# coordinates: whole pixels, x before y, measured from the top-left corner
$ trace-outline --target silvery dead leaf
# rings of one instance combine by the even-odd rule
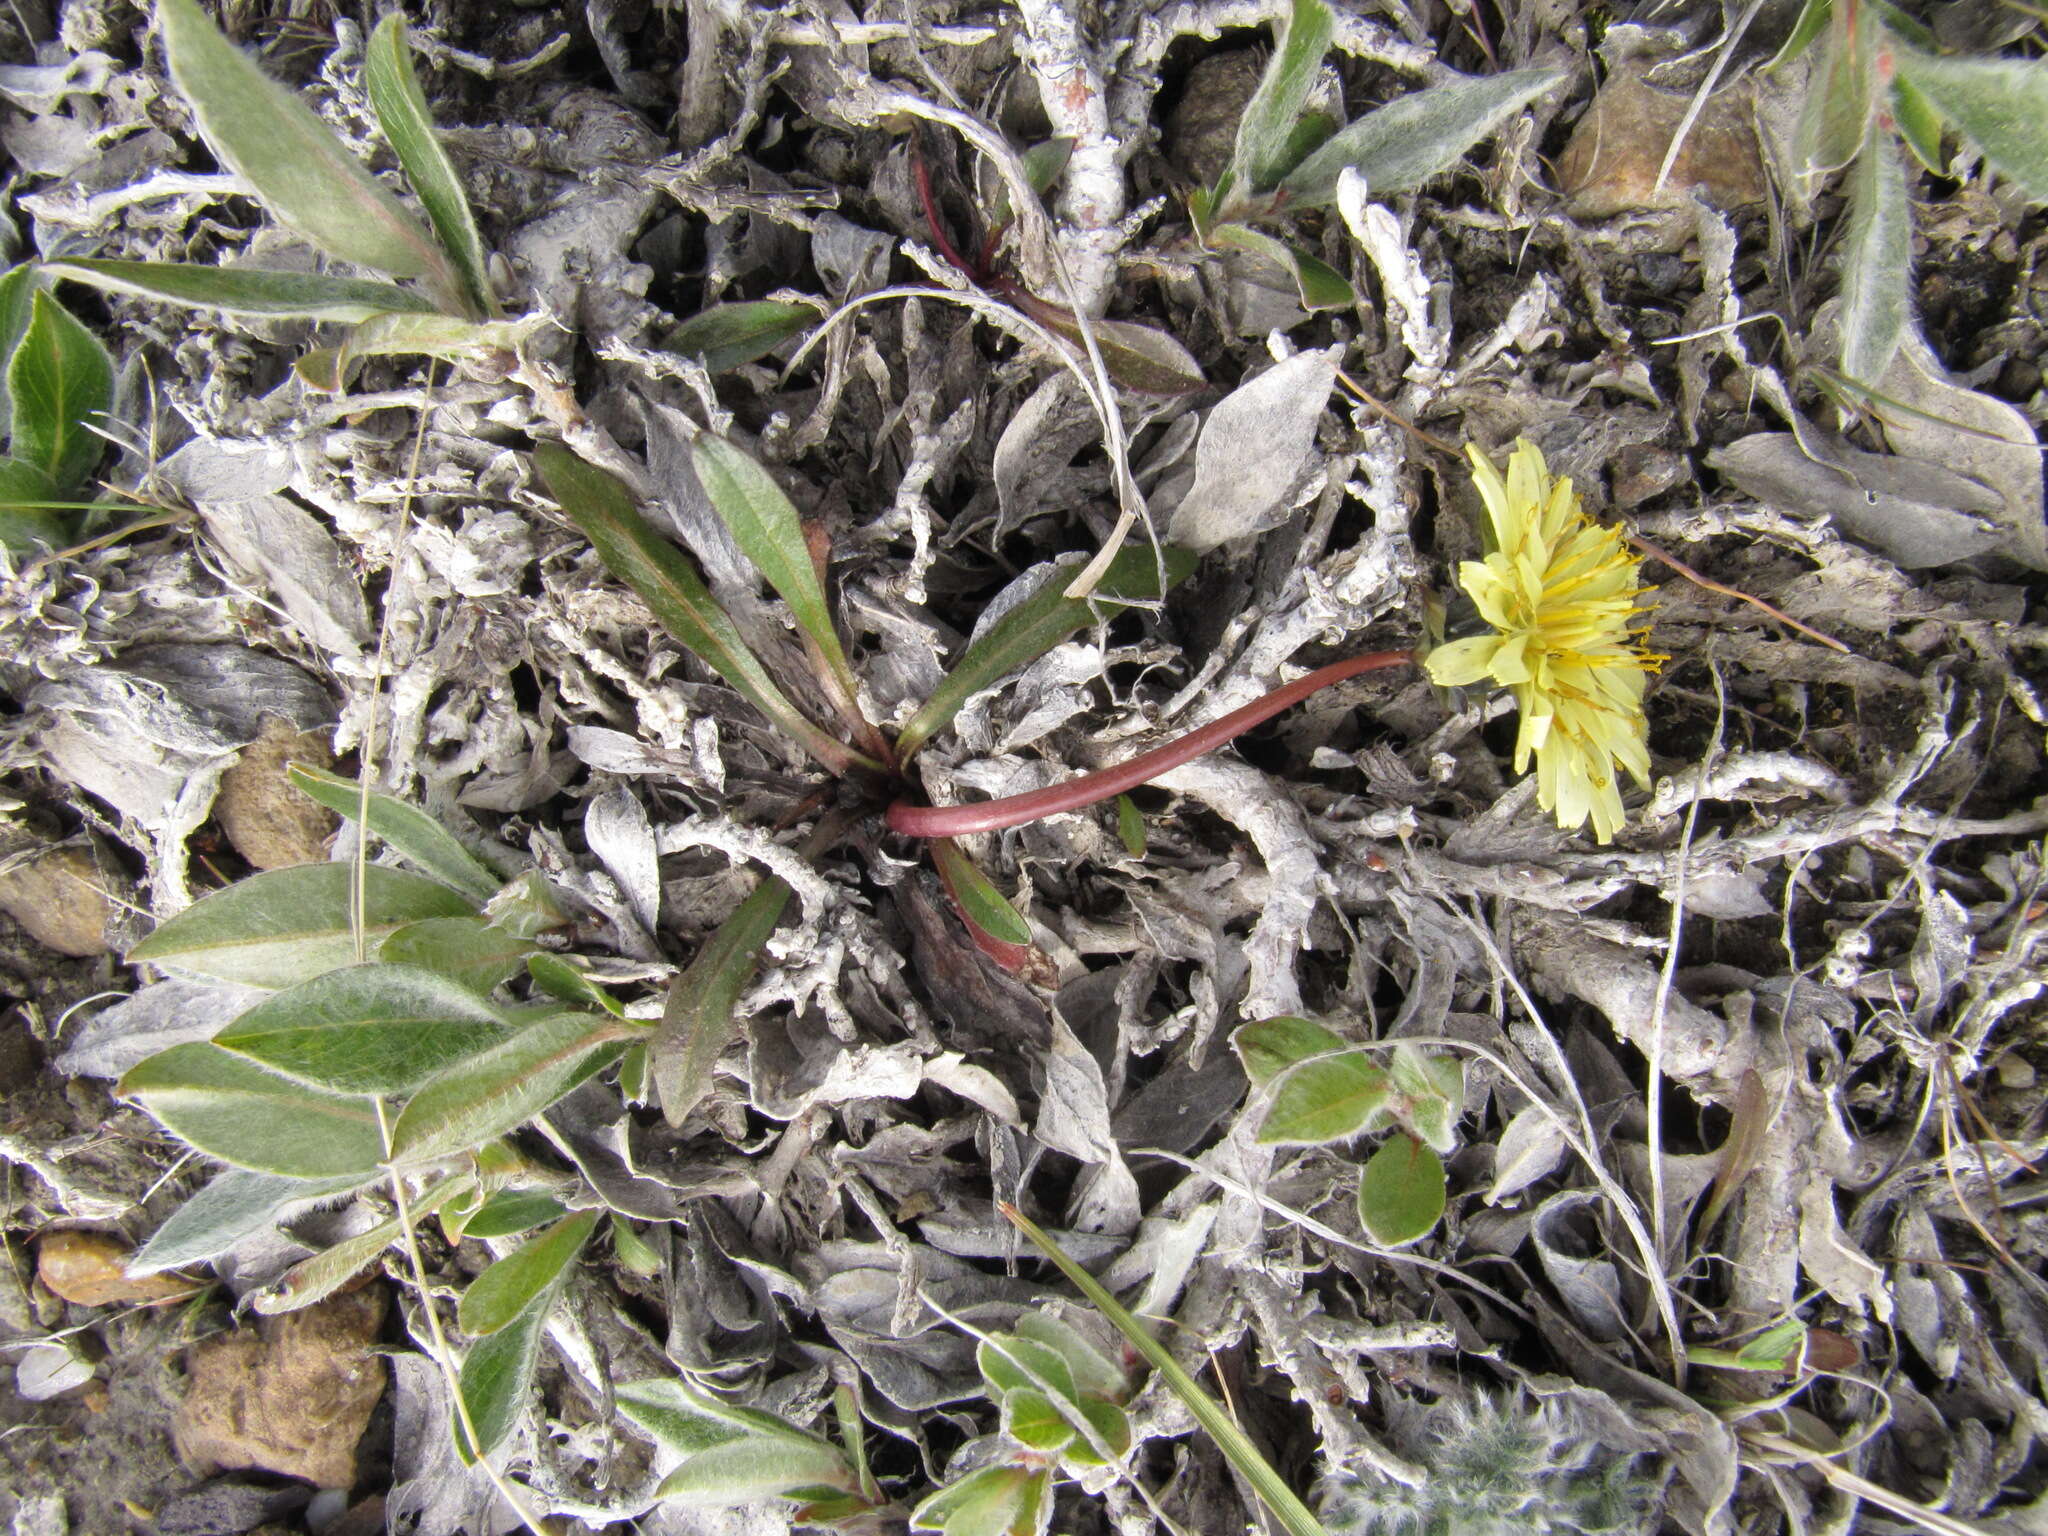
[[[269,994],[260,989],[168,979],[145,987],[128,998],[90,1015],[53,1066],[65,1075],[117,1078],[148,1057],[177,1044],[207,1039]]]
[[[652,934],[658,926],[661,892],[658,854],[652,829],[644,807],[630,789],[616,784],[589,802],[584,813],[584,836],[591,850],[619,884],[642,927]]]
[[[1762,433],[1743,438],[1709,454],[1707,461],[1743,492],[1771,506],[1806,515],[1825,511],[1846,534],[1882,552],[1906,569],[1918,569],[1967,559],[1998,547],[2007,536],[1994,517],[2005,512],[2005,497],[1978,481],[1928,460],[1866,453],[1813,435],[1813,445],[1830,456],[1825,464],[1808,456],[1793,433]]]
[[[1062,369],[1049,376],[1016,410],[997,441],[992,463],[999,508],[997,531],[999,537],[1016,529],[1043,510],[1066,505],[1072,474],[1069,467],[1078,453],[1100,438],[1101,426],[1071,375]]]
[[[36,1402],[46,1401],[83,1386],[94,1377],[93,1367],[63,1343],[44,1342],[32,1346],[20,1354],[15,1371],[15,1390],[25,1400]]]
[[[498,1536],[522,1527],[523,1520],[498,1491],[482,1466],[463,1466],[456,1455],[448,1388],[442,1370],[424,1355],[403,1352],[389,1357],[395,1413],[393,1485],[385,1504],[390,1528],[409,1530],[416,1536]]]
[[[1517,1112],[1501,1134],[1495,1150],[1493,1181],[1484,1198],[1489,1205],[1495,1205],[1555,1172],[1564,1160],[1568,1143],[1555,1113],[1531,1103]]]
[[[1291,507],[1294,491],[1311,463],[1316,425],[1327,405],[1338,365],[1338,349],[1299,353],[1240,386],[1210,411],[1196,446],[1196,479],[1186,498],[1173,511],[1167,535],[1173,543],[1200,553],[1276,525]]]
[[[1602,1341],[1624,1338],[1627,1328],[1619,1271],[1610,1259],[1588,1256],[1598,1252],[1598,1227],[1596,1216],[1601,1197],[1583,1192],[1566,1192],[1551,1196],[1538,1208],[1531,1232],[1544,1272],[1580,1327]]]

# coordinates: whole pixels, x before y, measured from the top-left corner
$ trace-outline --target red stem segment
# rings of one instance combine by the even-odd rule
[[[1322,667],[1245,706],[1160,747],[1112,767],[1023,794],[960,806],[928,807],[897,801],[888,808],[886,819],[892,830],[917,837],[949,837],[1009,828],[1078,809],[1123,793],[1218,747],[1323,688],[1367,672],[1413,662],[1414,652],[1405,650],[1373,653]]]

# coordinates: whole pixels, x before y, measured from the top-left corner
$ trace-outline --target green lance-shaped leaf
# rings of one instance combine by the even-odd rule
[[[828,1444],[799,1426],[761,1410],[730,1404],[672,1378],[654,1378],[619,1384],[615,1389],[617,1405],[624,1416],[671,1451],[687,1456],[748,1437]]]
[[[293,318],[354,324],[385,313],[433,313],[432,303],[420,293],[379,281],[245,268],[221,268],[197,264],[73,258],[47,264],[50,274],[105,291],[236,315],[263,318]]]
[[[118,1095],[135,1099],[168,1129],[196,1149],[239,1168],[302,1179],[324,1179],[369,1173],[381,1162],[382,1146],[375,1109],[368,1099],[317,1090],[275,1074],[208,1042],[177,1045],[138,1064],[119,1081]]]
[[[1877,90],[1875,35],[1877,28],[1875,18],[1856,6],[1844,5],[1830,8],[1827,37],[1810,79],[1792,142],[1792,165],[1809,183],[1849,165],[1861,151],[1869,136]]]
[[[551,1196],[529,1190],[499,1190],[493,1194],[476,1210],[461,1221],[458,1240],[465,1238],[483,1239],[513,1236],[551,1222],[558,1221],[567,1214],[566,1208]]]
[[[70,524],[52,505],[63,500],[56,487],[42,470],[31,464],[11,458],[0,458],[0,542],[19,556],[33,555],[38,549],[62,549],[74,540]]]
[[[1989,164],[2016,184],[2034,204],[2048,204],[2048,99],[2048,60],[1995,58],[1944,58],[1902,49],[1895,55],[1898,74],[1981,151]]]
[[[1942,152],[1943,126],[1941,115],[1926,98],[1903,75],[1895,75],[1890,86],[1893,119],[1900,137],[1923,168],[1936,175],[1946,175],[1948,162]]]
[[[547,995],[576,1007],[596,1009],[623,1017],[625,1011],[623,1005],[596,983],[582,966],[565,957],[538,952],[527,959],[527,970],[537,987]]]
[[[380,961],[424,968],[453,980],[484,996],[526,969],[527,959],[539,948],[534,942],[472,916],[428,919],[395,930],[383,942],[378,951]]]
[[[544,1292],[508,1325],[476,1341],[465,1355],[458,1377],[458,1389],[469,1420],[475,1431],[475,1444],[470,1444],[459,1417],[453,1429],[458,1453],[466,1463],[494,1452],[515,1428],[531,1394],[547,1317],[559,1296],[558,1288]]]
[[[460,290],[451,266],[432,238],[295,94],[269,76],[215,28],[195,0],[158,0],[158,13],[173,79],[192,108],[201,133],[218,160],[243,178],[272,215],[328,254],[393,276],[425,278],[452,300]]]
[[[278,1315],[312,1306],[343,1288],[404,1235],[404,1223],[394,1216],[291,1267],[278,1280],[254,1294],[248,1302],[261,1315]],[[416,1220],[423,1220],[464,1195],[475,1193],[476,1181],[467,1174],[443,1180],[418,1194],[408,1212]]]
[[[1134,859],[1143,858],[1147,848],[1147,836],[1144,818],[1138,807],[1128,794],[1120,794],[1116,800],[1117,831],[1119,839],[1128,854]]]
[[[1067,1256],[1049,1236],[1007,1202],[998,1208],[1062,1273],[1095,1306],[1154,1369],[1252,1488],[1279,1525],[1291,1536],[1328,1536],[1319,1521],[1251,1442],[1225,1408],[1205,1392],[1165,1348],[1096,1279]]]
[[[1833,12],[1834,0],[1805,0],[1791,31],[1777,53],[1764,67],[1766,71],[1775,71],[1812,45],[1828,27]]]
[[[1049,1481],[1048,1473],[1011,1462],[978,1469],[959,1481],[928,1495],[910,1515],[911,1530],[939,1532],[944,1536],[1036,1536]]]
[[[332,971],[265,999],[214,1036],[214,1043],[295,1080],[345,1093],[405,1094],[438,1071],[503,1039],[512,1029],[506,1016],[470,989],[432,971],[381,961]]]
[[[780,877],[768,876],[705,942],[689,966],[672,982],[661,1021],[649,1044],[650,1066],[665,1118],[671,1126],[680,1125],[708,1089],[713,1068],[735,1030],[734,1010],[793,891]]]
[[[1851,174],[1849,214],[1842,252],[1842,300],[1840,310],[1843,371],[1854,380],[1874,384],[1883,378],[1910,325],[1911,214],[1902,159],[1896,141],[1880,133],[1865,147]]]
[[[375,790],[365,795],[360,782],[323,770],[293,763],[286,771],[292,785],[324,807],[351,820],[362,820],[367,805],[367,826],[416,868],[480,903],[489,901],[505,882],[466,849],[460,841],[426,813],[398,798]]]
[[[1333,199],[1340,174],[1347,166],[1357,169],[1375,199],[1411,189],[1459,164],[1467,153],[1513,114],[1564,78],[1561,70],[1534,68],[1438,86],[1406,95],[1339,130],[1282,180],[1281,187],[1293,206],[1317,206]]]
[[[767,1497],[812,1497],[819,1491],[849,1487],[854,1476],[842,1452],[823,1440],[792,1440],[776,1437],[745,1437],[692,1455],[661,1483],[657,1496],[692,1504],[723,1505]]]
[[[1076,142],[1070,135],[1040,141],[1025,149],[1020,158],[1025,181],[1041,197],[1053,186],[1070,161]],[[1008,224],[1014,216],[1007,182],[998,180],[989,207],[989,227],[997,230]]]
[[[438,138],[412,60],[404,17],[394,10],[380,22],[368,43],[364,81],[375,114],[459,279],[460,292],[470,319],[484,319],[494,313],[482,242],[456,170]]]
[[[11,429],[11,401],[6,384],[7,367],[30,322],[33,298],[37,290],[36,268],[24,262],[0,274],[0,441],[5,441]]]
[[[1012,974],[1020,973],[1040,961],[1028,923],[952,838],[932,838],[928,846],[946,891],[977,948]]]
[[[124,1267],[129,1275],[146,1275],[211,1260],[243,1240],[275,1225],[290,1208],[340,1195],[362,1187],[373,1175],[366,1173],[316,1179],[295,1178],[231,1168],[223,1171],[175,1210]]]
[[[1045,1343],[1012,1335],[991,1335],[977,1344],[977,1364],[992,1396],[999,1397],[1028,1388],[1072,1400],[1079,1394],[1071,1368],[1062,1352]]]
[[[558,1285],[594,1230],[603,1212],[594,1208],[567,1216],[485,1269],[465,1290],[456,1314],[463,1331],[477,1338],[500,1331],[547,1290]]]
[[[392,1160],[402,1163],[426,1161],[463,1151],[517,1128],[615,1059],[636,1028],[605,1015],[576,1012],[547,1016],[492,1047],[449,1068],[424,1083],[405,1106],[392,1129]]]
[[[318,349],[302,358],[296,369],[309,384],[327,392],[338,392],[358,361],[371,356],[426,356],[457,364],[476,364],[501,374],[514,368],[521,343],[546,321],[539,313],[516,320],[477,321],[447,314],[405,312],[372,315],[353,328],[338,347]]]
[[[1436,1225],[1446,1207],[1446,1173],[1439,1154],[1421,1141],[1399,1134],[1378,1149],[1362,1171],[1356,1202],[1361,1223],[1368,1236],[1383,1247],[1396,1248],[1418,1241]]]
[[[730,443],[707,433],[698,435],[692,447],[693,465],[703,488],[739,548],[789,606],[814,655],[828,672],[831,685],[850,709],[858,692],[831,617],[830,608],[797,510],[762,465]]]
[[[168,970],[268,989],[283,989],[357,961],[351,919],[352,867],[341,862],[289,867],[257,874],[213,893],[165,922],[128,953],[130,962],[149,962]],[[470,915],[474,904],[444,885],[401,870],[372,865],[364,870],[363,930],[366,954],[373,958],[385,935],[421,919]]]
[[[1232,163],[1237,183],[1248,193],[1264,193],[1275,187],[1300,159],[1296,130],[1333,35],[1334,19],[1324,0],[1295,0],[1257,89],[1239,122]]]
[[[1310,311],[1350,308],[1357,300],[1349,281],[1324,262],[1262,232],[1240,224],[1225,224],[1211,229],[1208,243],[1240,249],[1269,261],[1288,273],[1294,282],[1303,308]]]
[[[813,305],[770,300],[715,304],[684,321],[666,336],[664,347],[682,356],[696,358],[711,372],[720,372],[762,358],[821,318]]]
[[[1279,1080],[1256,1137],[1264,1145],[1315,1145],[1342,1140],[1378,1127],[1386,1121],[1391,1094],[1388,1074],[1358,1052],[1306,1062]]]
[[[7,364],[7,390],[12,409],[12,456],[41,470],[60,491],[85,483],[105,453],[107,441],[95,428],[104,428],[113,397],[114,373],[111,356],[91,331],[44,290],[32,293],[29,322]]]
[[[1313,1058],[1334,1056],[1351,1051],[1354,1045],[1317,1022],[1296,1016],[1278,1016],[1242,1026],[1233,1037],[1234,1046],[1254,1086],[1264,1087],[1297,1065]]]
[[[684,555],[652,528],[634,506],[630,495],[615,477],[586,463],[558,443],[538,444],[531,455],[550,494],[593,545],[609,571],[632,587],[647,603],[666,630],[711,666],[720,676],[827,767],[840,774],[866,760],[802,715],[762,666]]]
[[[1091,599],[1079,600],[1064,597],[1078,559],[1068,570],[1055,570],[1048,580],[994,623],[970,647],[899,735],[898,752],[905,761],[950,721],[969,698],[1033,662],[1092,621],[1098,613],[1111,614],[1126,603],[1159,598],[1159,563],[1150,545],[1133,543],[1118,552]],[[1168,586],[1176,584],[1194,569],[1198,557],[1170,546],[1162,551]]]

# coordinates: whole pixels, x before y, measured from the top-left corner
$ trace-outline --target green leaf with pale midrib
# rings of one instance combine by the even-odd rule
[[[392,1157],[397,1163],[426,1161],[460,1152],[512,1130],[539,1113],[618,1056],[635,1027],[603,1015],[576,1012],[548,1016],[421,1084],[392,1127]]]
[[[46,291],[36,290],[30,302],[30,320],[7,364],[7,387],[12,413],[11,456],[40,470],[59,491],[83,485],[106,452],[107,442],[94,428],[104,428],[114,393],[113,359],[97,338]]]
[[[537,944],[473,917],[430,918],[392,931],[379,948],[380,961],[419,966],[455,981],[482,995],[525,971],[527,958],[537,950]]]
[[[1910,325],[1911,214],[1902,160],[1895,140],[1881,133],[1866,145],[1852,172],[1850,208],[1842,255],[1843,278],[1840,318],[1843,370],[1854,380],[1874,385],[1883,378]]]
[[[366,805],[369,828],[425,873],[481,903],[498,894],[503,882],[455,837],[425,813],[395,797],[372,790],[366,796],[360,782],[302,764],[290,764],[286,774],[295,787],[321,805],[353,821],[362,819]]]
[[[212,267],[196,264],[74,258],[50,263],[47,269],[54,275],[99,289],[237,315],[356,323],[384,313],[431,313],[433,304],[420,293],[378,281],[256,269]]]
[[[1280,28],[1276,47],[1254,95],[1240,119],[1231,166],[1237,183],[1249,194],[1270,191],[1296,163],[1294,134],[1333,34],[1333,16],[1322,0],[1294,0],[1289,20]]]
[[[734,1010],[793,891],[780,877],[769,876],[760,884],[705,943],[686,970],[671,984],[661,1022],[649,1043],[650,1065],[665,1118],[671,1126],[679,1125],[708,1089],[712,1070],[734,1031]]]
[[[590,1209],[567,1216],[488,1267],[468,1286],[458,1306],[457,1320],[464,1331],[478,1337],[498,1332],[549,1289],[557,1286],[586,1243],[603,1211]]]
[[[1372,1128],[1384,1118],[1390,1098],[1388,1074],[1355,1053],[1304,1062],[1280,1080],[1257,1134],[1259,1143],[1310,1145],[1342,1140]]]
[[[243,1239],[269,1228],[292,1206],[343,1194],[360,1187],[372,1175],[365,1173],[315,1179],[304,1179],[231,1168],[224,1171],[175,1210],[124,1267],[129,1275],[145,1275],[213,1259]]]
[[[1159,597],[1159,561],[1150,545],[1130,544],[1116,555],[1090,601],[1064,597],[1072,573],[1056,571],[1033,594],[1007,612],[973,643],[898,737],[898,751],[904,761],[947,725],[971,696],[1033,662],[1102,613],[1114,613],[1120,605]],[[1169,587],[1191,572],[1198,560],[1191,553],[1170,547],[1161,550]]]
[[[351,923],[350,894],[353,872],[347,863],[299,865],[254,875],[213,893],[165,922],[128,953],[129,960],[252,986],[279,990],[357,961]],[[371,864],[364,871],[364,957],[373,958],[384,935],[420,919],[468,915],[475,909],[461,895],[441,884],[404,871]]]
[[[1333,199],[1341,171],[1354,166],[1365,179],[1370,195],[1379,198],[1413,188],[1460,163],[1467,152],[1515,112],[1563,78],[1559,70],[1538,68],[1437,86],[1399,98],[1338,131],[1282,180],[1281,187],[1291,206],[1315,206]]]
[[[2034,204],[2048,204],[2048,104],[2048,61],[2004,58],[1940,58],[1901,48],[1894,53],[1898,70],[1911,86],[1977,147],[1994,168],[2012,180]]]
[[[503,1039],[512,1027],[504,1015],[462,984],[420,968],[382,962],[339,969],[267,998],[214,1036],[214,1043],[301,1082],[346,1093],[404,1094],[441,1069]]]
[[[380,126],[430,220],[442,248],[453,263],[470,319],[487,319],[494,311],[482,242],[456,170],[438,138],[412,61],[403,14],[394,11],[380,22],[368,43],[364,83]]]
[[[296,1083],[207,1042],[179,1045],[144,1060],[122,1078],[116,1090],[121,1097],[134,1097],[172,1132],[197,1149],[234,1166],[297,1178],[322,1179],[371,1172],[381,1162],[382,1146],[377,1117],[369,1099],[328,1093]]]

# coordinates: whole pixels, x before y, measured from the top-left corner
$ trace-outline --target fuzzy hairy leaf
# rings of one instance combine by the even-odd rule
[[[1160,330],[1131,322],[1092,318],[1088,324],[1107,371],[1115,382],[1139,393],[1168,397],[1190,393],[1205,387],[1207,381],[1197,361],[1178,340]],[[1014,301],[1035,319],[1086,354],[1087,346],[1082,328],[1072,312],[1019,292]]]
[[[130,962],[149,962],[168,970],[276,990],[357,962],[351,922],[351,868],[342,862],[296,866],[259,873],[214,892],[162,924],[128,953]],[[364,871],[364,935],[366,954],[373,959],[384,936],[421,919],[468,915],[473,904],[443,884],[399,870],[371,864]]]
[[[33,298],[38,288],[36,267],[23,262],[0,275],[0,441],[5,441],[11,430],[11,402],[6,385],[7,367],[29,324]]]
[[[776,1440],[825,1446],[829,1443],[788,1421],[762,1411],[728,1403],[672,1378],[654,1378],[617,1385],[616,1399],[621,1412],[671,1450],[688,1455],[745,1438]]]
[[[455,286],[447,260],[430,236],[373,177],[297,95],[273,79],[215,28],[195,0],[156,0],[172,78],[192,108],[201,133],[218,160],[244,179],[273,216],[332,256],[398,277],[425,277],[452,295]]]
[[[1876,135],[1859,157],[1850,179],[1850,207],[1842,255],[1843,278],[1840,320],[1843,370],[1852,379],[1870,384],[1883,378],[1910,324],[1911,211],[1898,144],[1888,135]]]
[[[1320,259],[1243,224],[1226,224],[1212,228],[1208,237],[1211,244],[1236,248],[1257,256],[1287,272],[1295,284],[1302,307],[1311,312],[1352,307],[1357,297],[1348,280]]]
[[[1829,175],[1853,162],[1868,139],[1876,96],[1875,19],[1850,5],[1830,7],[1825,42],[1810,79],[1793,139],[1792,164],[1810,180]]]
[[[661,1483],[657,1496],[693,1504],[720,1505],[768,1497],[787,1497],[849,1483],[852,1475],[841,1452],[825,1441],[745,1436],[690,1456]]]
[[[1307,1062],[1290,1072],[1277,1086],[1256,1137],[1260,1144],[1313,1145],[1348,1139],[1384,1123],[1392,1093],[1387,1073],[1356,1053]]]
[[[1992,166],[2016,184],[2034,204],[2048,204],[2048,100],[2048,60],[2000,58],[1944,58],[1902,49],[1896,56],[1900,76],[1976,146]]]
[[[1254,1086],[1264,1086],[1297,1065],[1314,1057],[1334,1056],[1352,1050],[1352,1043],[1312,1020],[1295,1016],[1279,1016],[1244,1025],[1233,1035],[1233,1044]]]
[[[1098,1397],[1083,1397],[1072,1404],[1069,1411],[1085,1422],[1088,1431],[1084,1433],[1077,1427],[1075,1437],[1063,1453],[1067,1463],[1085,1466],[1099,1466],[1122,1458],[1130,1450],[1134,1437],[1129,1418],[1122,1407]]]
[[[1359,1218],[1368,1236],[1383,1247],[1396,1248],[1418,1241],[1436,1225],[1446,1207],[1446,1173],[1441,1159],[1433,1148],[1407,1135],[1397,1135],[1381,1146],[1367,1163],[1361,1175],[1357,1199]]]
[[[625,487],[614,476],[583,461],[558,443],[537,444],[531,455],[550,494],[594,546],[606,567],[645,599],[661,625],[823,764],[843,774],[858,756],[801,714],[761,665],[687,559],[640,515]]]
[[[314,1305],[345,1287],[403,1235],[403,1225],[396,1215],[292,1266],[277,1281],[255,1293],[248,1303],[261,1315],[280,1315]],[[410,1207],[414,1218],[422,1221],[462,1195],[475,1191],[475,1180],[465,1175],[443,1180],[418,1194]]]
[[[1038,1516],[1049,1486],[1048,1473],[1008,1463],[985,1467],[925,1498],[910,1515],[911,1530],[941,1532],[943,1536],[1034,1536],[1040,1526]]]
[[[361,1187],[368,1176],[355,1174],[315,1179],[296,1178],[232,1168],[225,1170],[176,1209],[124,1266],[129,1275],[146,1275],[213,1259],[244,1239],[270,1228],[295,1206],[339,1196]]]
[[[1002,1400],[1002,1420],[1005,1433],[1022,1445],[1040,1454],[1057,1455],[1075,1439],[1075,1431],[1049,1396],[1034,1389],[1021,1388],[1005,1394]]]
[[[326,1092],[287,1079],[207,1042],[195,1042],[172,1047],[138,1064],[121,1079],[116,1093],[138,1100],[148,1112],[189,1145],[235,1167],[300,1179],[326,1179],[371,1173],[383,1159],[377,1116],[369,1099]]]
[[[1249,193],[1271,191],[1300,159],[1296,130],[1333,35],[1335,18],[1323,0],[1294,0],[1288,19],[1277,28],[1275,48],[1255,93],[1239,121],[1232,162],[1236,180]]]
[[[49,477],[34,465],[11,458],[0,458],[0,543],[20,556],[31,556],[39,549],[62,549],[74,540],[66,518],[49,504],[63,500]]]
[[[510,1019],[471,990],[432,971],[382,961],[329,972],[264,1000],[213,1037],[214,1043],[292,1079],[343,1093],[404,1094],[434,1073],[503,1039],[511,1029]]]
[[[671,983],[661,1022],[648,1044],[649,1064],[665,1117],[671,1126],[680,1125],[709,1088],[713,1068],[735,1031],[734,1010],[793,891],[779,876],[765,878],[704,944],[689,966]]]
[[[1014,1332],[1020,1338],[1048,1347],[1060,1355],[1070,1371],[1077,1392],[1113,1399],[1118,1398],[1128,1391],[1129,1383],[1121,1366],[1106,1356],[1076,1329],[1042,1311],[1022,1313],[1014,1326]]]
[[[113,399],[114,375],[112,357],[94,334],[44,290],[32,293],[29,322],[7,363],[7,391],[11,407],[11,456],[40,470],[61,491],[85,484],[107,449],[107,441],[93,428],[104,428]]]
[[[236,315],[356,323],[387,313],[432,313],[432,303],[418,292],[378,281],[311,274],[178,263],[74,258],[48,264],[53,275],[102,290]]]
[[[477,1338],[500,1331],[547,1291],[561,1284],[568,1268],[573,1264],[604,1212],[595,1208],[570,1214],[492,1264],[473,1280],[462,1296],[456,1316],[463,1331]]]
[[[1339,130],[1282,180],[1281,186],[1294,206],[1319,206],[1333,199],[1340,174],[1347,167],[1356,168],[1376,199],[1411,189],[1459,164],[1467,153],[1513,114],[1563,79],[1561,70],[1532,68],[1435,87],[1406,95]]]
[[[977,1364],[993,1396],[1001,1397],[1012,1392],[1030,1389],[1072,1399],[1078,1395],[1073,1373],[1062,1352],[1042,1342],[1009,1335],[993,1335],[979,1342],[976,1354]]]
[[[530,1396],[547,1318],[558,1293],[549,1290],[502,1329],[475,1342],[464,1357],[458,1379],[460,1395],[475,1433],[476,1444],[469,1445],[459,1418],[453,1426],[458,1452],[466,1462],[493,1453],[515,1428]]]
[[[479,902],[489,901],[504,883],[451,834],[425,813],[396,797],[373,790],[365,795],[359,782],[324,770],[293,763],[286,771],[292,785],[329,810],[352,820],[367,819],[368,828],[424,873]]]
[[[606,1015],[573,1012],[548,1016],[427,1080],[407,1104],[392,1129],[392,1156],[398,1162],[422,1162],[463,1151],[517,1128],[609,1063],[624,1049],[620,1042],[637,1030]]]
[[[528,957],[537,952],[535,943],[473,916],[428,919],[397,929],[385,939],[378,952],[381,961],[426,969],[455,981],[477,993],[487,995],[498,986],[525,971]]]
[[[951,720],[970,697],[1029,664],[1094,620],[1097,611],[1108,615],[1126,603],[1161,597],[1158,562],[1150,545],[1131,544],[1119,552],[1089,600],[1065,598],[1071,572],[1057,572],[1027,598],[1006,613],[974,641],[898,737],[898,752],[905,761]],[[1168,587],[1185,578],[1197,563],[1194,555],[1170,547],[1162,550]]]
[[[374,113],[459,280],[460,294],[472,319],[484,319],[493,312],[483,246],[467,199],[455,169],[438,138],[412,61],[403,14],[394,10],[380,22],[367,45],[365,84]]]
[[[480,1207],[461,1222],[460,1237],[481,1239],[513,1236],[549,1222],[558,1221],[567,1214],[565,1208],[551,1196],[531,1191],[500,1190],[489,1197]]]

